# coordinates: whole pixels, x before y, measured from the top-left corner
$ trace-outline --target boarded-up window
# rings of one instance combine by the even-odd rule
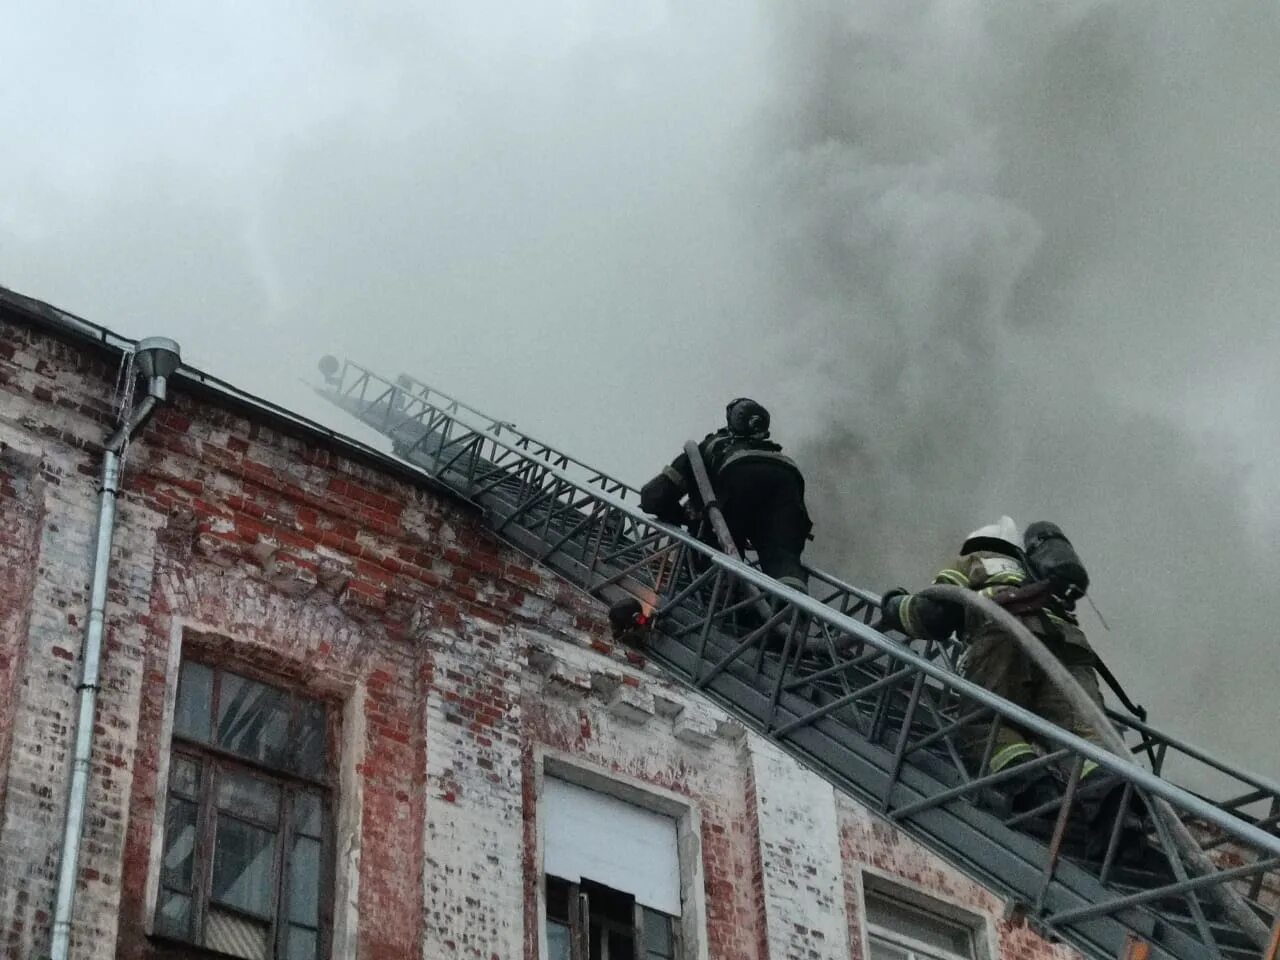
[[[675,819],[553,777],[544,780],[543,835],[547,911],[546,926],[548,960],[676,960],[679,956],[680,876]]]

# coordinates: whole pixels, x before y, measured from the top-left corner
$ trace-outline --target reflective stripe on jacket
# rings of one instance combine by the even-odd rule
[[[1027,571],[1020,560],[992,551],[980,550],[958,557],[935,576],[933,583],[956,585],[977,591],[992,600],[1002,591],[1024,585],[1028,580]],[[1065,610],[1046,608],[1020,615],[1019,620],[1038,638],[1055,643],[1063,643],[1092,653],[1087,640],[1074,616]],[[988,631],[1003,632],[986,618],[966,608],[963,633],[970,642]],[[905,598],[899,610],[899,617],[907,633],[913,636],[923,636],[919,620],[912,610],[912,596]]]

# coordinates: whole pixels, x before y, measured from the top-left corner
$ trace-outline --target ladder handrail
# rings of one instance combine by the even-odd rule
[[[486,431],[498,436],[503,429],[600,479],[606,480],[620,498],[633,497],[638,501],[639,491],[625,482],[609,475],[543,441],[521,431],[512,422],[500,420],[441,390],[407,374],[400,374],[401,378],[410,381],[423,392],[419,399],[428,399],[431,393],[446,400],[454,407],[470,412],[484,422]],[[1111,711],[1114,720],[1152,740],[1258,790],[1262,790],[1275,797],[1280,797],[1280,783],[1254,772],[1226,764],[1207,750],[1127,715]],[[862,602],[879,607],[880,594],[856,586],[806,562],[804,566],[810,577]],[[343,379],[350,369],[362,376],[400,390],[399,385],[353,361],[344,360]],[[682,531],[677,531],[685,542],[691,541]]]
[[[397,377],[409,381],[422,392],[410,395],[416,399],[429,400],[430,395],[434,394],[448,401],[451,406],[473,414],[486,424],[485,431],[499,437],[504,429],[598,478],[606,480],[615,488],[613,492],[639,500],[639,490],[626,482],[604,472],[548,443],[518,429],[514,422],[498,419],[442,390],[408,374],[401,374]],[[804,567],[810,576],[873,605],[879,606],[880,595],[848,583],[802,561]],[[348,369],[358,371],[361,379],[368,378],[402,390],[399,385],[349,359],[344,361],[340,377],[344,383]]]
[[[376,373],[350,360],[344,360],[340,376],[344,383],[348,369],[359,371],[361,375],[401,390],[409,396],[429,403],[432,394],[447,400],[452,410],[462,410],[474,415],[486,423],[485,432],[499,436],[505,430],[538,447],[565,462],[581,468],[610,483],[626,493],[639,495],[637,491],[622,481],[549,444],[519,430],[513,421],[500,420],[457,398],[408,374],[401,374],[397,376],[411,382],[421,393],[411,393],[396,383],[387,380]]]
[[[1153,772],[1082,739],[920,655],[869,626],[776,581],[743,562],[715,550],[681,530],[654,519],[617,496],[583,482],[499,436],[496,431],[478,430],[421,396],[415,400],[472,432],[477,440],[532,464],[546,478],[554,478],[561,490],[571,490],[626,517],[639,526],[658,530],[724,573],[782,601],[813,619],[860,641],[886,655],[1077,756],[1090,760],[1136,787],[1162,797],[1187,814],[1216,827],[1250,846],[1280,857],[1280,836],[1265,832]],[[408,393],[402,387],[358,365],[347,362],[359,375],[387,386],[375,401],[393,405],[395,393]],[[566,458],[599,476],[603,474],[572,458]],[[507,425],[506,429],[531,442],[536,442]],[[409,416],[401,424],[417,419]]]

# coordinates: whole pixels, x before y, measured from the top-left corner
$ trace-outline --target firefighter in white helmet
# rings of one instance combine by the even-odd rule
[[[1005,515],[998,522],[974,530],[965,540],[958,557],[936,576],[933,583],[967,587],[1003,604],[1064,663],[1092,700],[1102,705],[1094,655],[1073,612],[1074,601],[1087,587],[1087,576],[1061,530],[1051,523],[1032,524],[1025,542],[1013,520]],[[1091,742],[1102,744],[1100,736],[1027,656],[1016,641],[988,619],[969,610],[896,589],[883,596],[884,626],[917,637],[945,637],[955,630],[966,645],[960,671],[969,680]],[[1068,572],[1069,586],[1040,593],[1033,602],[1016,602],[1017,590],[1043,577],[1023,546],[1033,547],[1061,548],[1070,553],[1074,566]],[[1009,722],[1001,722],[990,761],[990,773],[1043,756],[1046,748]],[[989,727],[985,724],[967,729],[962,737],[970,756],[983,753]],[[1020,783],[1022,806],[1041,801],[1045,793],[1043,776]],[[1097,765],[1087,760],[1082,771],[1087,777]]]

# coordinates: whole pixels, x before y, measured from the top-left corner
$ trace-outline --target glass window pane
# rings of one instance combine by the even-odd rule
[[[608,957],[612,960],[616,958],[625,958],[625,960],[634,960],[635,952],[634,938],[631,933],[614,930],[610,930],[607,935],[608,945]]]
[[[190,759],[175,754],[171,756],[169,785],[171,790],[187,797],[197,798],[199,789],[199,776],[200,768],[198,763]]]
[[[202,664],[186,661],[181,664],[173,731],[179,735],[204,742],[209,741],[211,708],[212,670]]]
[[[647,908],[643,908],[644,940],[645,949],[654,957],[672,957],[673,951],[672,920],[668,916]]]
[[[317,837],[321,836],[322,824],[322,803],[318,794],[310,793],[301,793],[296,796],[294,803],[294,828],[296,832]]]
[[[548,960],[570,960],[571,955],[570,944],[570,930],[568,926],[548,919],[546,927],[547,931]]]
[[[886,940],[879,938],[874,935],[869,935],[868,940],[870,951],[870,960],[907,960],[910,956],[908,951]]]
[[[210,908],[205,919],[204,945],[222,953],[248,960],[267,960],[270,927],[268,923]]]
[[[165,842],[163,860],[163,880],[166,884],[190,891],[191,884],[196,831],[196,804],[176,797],[169,797],[165,820]]]
[[[156,932],[162,935],[185,939],[190,936],[191,897],[168,890],[161,890],[156,917]]]
[[[318,942],[317,931],[296,925],[289,926],[286,955],[288,960],[312,960],[316,957]]]
[[[288,758],[291,748],[287,741],[288,727],[288,701],[283,691],[230,673],[222,673],[218,712],[217,741],[219,745],[239,754],[278,768],[289,768]]]
[[[220,815],[217,826],[211,894],[211,899],[260,916],[270,917],[274,909],[272,892],[274,887],[276,838],[272,832]]]
[[[911,938],[929,946],[965,956],[972,956],[972,933],[969,927],[932,912],[869,890],[865,898],[868,920],[875,925]]]
[[[569,919],[569,904],[570,894],[568,882],[559,878],[546,876],[546,911],[548,918],[559,920],[567,923]]]
[[[230,770],[223,769],[218,771],[217,792],[217,804],[220,809],[273,825],[278,823],[281,789],[275,784],[250,775]]]
[[[310,925],[318,924],[318,907],[320,876],[320,841],[298,836],[294,841],[289,868],[290,873],[288,885],[289,895],[289,920]]]
[[[295,762],[294,771],[309,777],[322,778],[325,772],[327,754],[325,712],[324,706],[318,702],[306,700],[298,700],[298,727],[292,756]]]

